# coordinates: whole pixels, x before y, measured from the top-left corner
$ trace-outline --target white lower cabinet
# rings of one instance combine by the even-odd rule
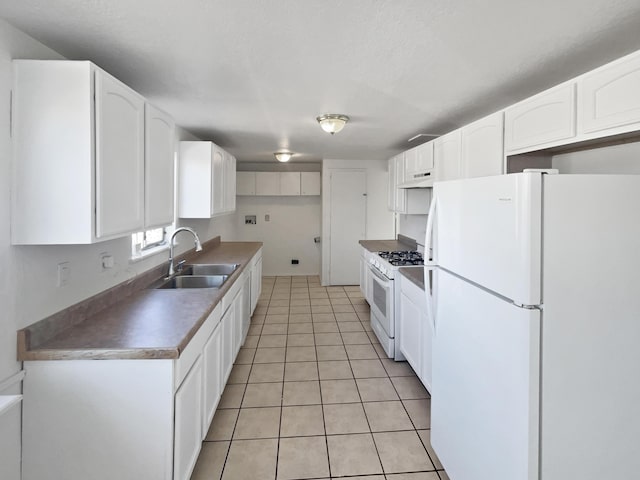
[[[250,314],[252,315],[257,305],[261,292],[262,270],[262,247],[258,253],[254,256],[253,263],[251,270],[251,305]]]
[[[174,442],[175,447],[174,456],[174,479],[189,479],[199,454],[202,440],[202,411],[203,391],[202,358],[200,355],[175,395],[175,426]]]
[[[222,326],[219,322],[204,347],[203,354],[203,377],[204,381],[203,392],[203,403],[204,413],[202,419],[202,440],[205,437],[209,426],[213,418],[221,396],[223,387],[222,376]]]
[[[68,480],[189,480],[201,448],[202,441],[208,430],[239,349],[245,338],[250,319],[251,296],[254,280],[259,296],[260,278],[252,274],[261,270],[261,249],[249,264],[201,326],[177,359],[144,359],[25,361],[23,412],[23,480],[63,479]]]
[[[398,334],[400,338],[399,345],[400,350],[427,389],[431,392],[432,378],[432,360],[433,326],[426,312],[426,301],[425,292],[405,276],[400,274],[400,298],[398,311],[399,325],[399,330]]]
[[[221,373],[222,383],[225,384],[229,377],[233,364],[234,337],[235,311],[235,306],[232,302],[222,318],[222,354]]]

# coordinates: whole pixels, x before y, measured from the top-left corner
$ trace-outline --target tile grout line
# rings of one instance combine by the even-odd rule
[[[234,439],[236,429],[239,421],[243,403],[247,388],[249,384],[249,380],[253,366],[253,361],[255,358],[255,352],[252,361],[247,378],[247,382],[244,387],[242,396],[238,410],[238,414],[236,418],[229,442],[229,446],[226,453],[224,462],[223,463],[223,467],[220,474],[220,479],[223,479],[225,469],[227,465],[227,461],[231,450]],[[262,328],[260,336],[261,338],[262,332]]]

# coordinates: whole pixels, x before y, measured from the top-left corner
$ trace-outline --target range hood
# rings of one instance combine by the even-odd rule
[[[422,176],[409,180],[397,185],[397,188],[407,189],[422,188],[432,188],[433,186],[434,179],[431,175],[427,174],[427,175]]]

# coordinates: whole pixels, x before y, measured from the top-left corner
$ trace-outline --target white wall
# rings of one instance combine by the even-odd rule
[[[400,214],[398,217],[398,233],[413,239],[420,245],[424,246],[426,230],[426,226],[428,215],[406,215]]]
[[[321,235],[321,196],[238,196],[236,216],[237,239],[241,241],[263,241],[263,276],[283,275],[320,275],[320,244],[314,243],[314,238]],[[256,225],[245,225],[245,215],[257,215]],[[300,263],[296,265],[291,264],[291,259],[298,259]],[[270,220],[265,222],[265,215],[269,215]]]
[[[384,160],[347,160],[325,159],[322,165],[322,172],[323,192],[329,193],[329,170],[334,169],[365,169],[367,178],[366,229],[366,239],[379,240],[395,238],[395,221],[393,213],[388,210],[387,205],[388,171],[388,162]],[[323,194],[322,201],[322,237],[328,239],[330,222],[330,199],[327,194]],[[322,241],[322,284],[329,280],[330,254],[329,242]]]
[[[623,174],[640,174],[640,142],[634,142],[617,145],[614,145],[567,153],[556,155],[552,157],[552,167],[559,169],[560,173]]]
[[[130,262],[131,242],[129,237],[92,245],[72,246],[10,246],[10,164],[12,160],[11,139],[9,135],[10,92],[12,83],[11,59],[15,58],[56,59],[61,56],[0,19],[0,304],[3,310],[0,320],[0,382],[20,370],[21,366],[16,360],[16,331],[28,325],[111,287],[159,264],[167,261],[167,251],[135,263]],[[20,408],[15,408],[0,419],[0,477],[4,480],[19,480],[20,441]],[[222,234],[223,239],[232,239],[235,235],[235,215],[230,215],[219,219],[189,222],[200,234],[203,241]],[[68,261],[71,269],[69,284],[63,287],[57,287],[57,264]],[[103,272],[101,266],[101,256],[104,252],[114,256],[115,267]],[[178,128],[176,134],[178,139],[195,139],[187,132]],[[192,241],[183,241],[176,251],[181,252],[193,247]]]

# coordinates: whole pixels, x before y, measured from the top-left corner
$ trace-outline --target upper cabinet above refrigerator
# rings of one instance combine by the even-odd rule
[[[604,66],[581,77],[578,83],[578,133],[591,134],[598,132],[617,133],[608,131],[615,128],[619,131],[638,130],[640,126],[640,54],[636,53]]]

